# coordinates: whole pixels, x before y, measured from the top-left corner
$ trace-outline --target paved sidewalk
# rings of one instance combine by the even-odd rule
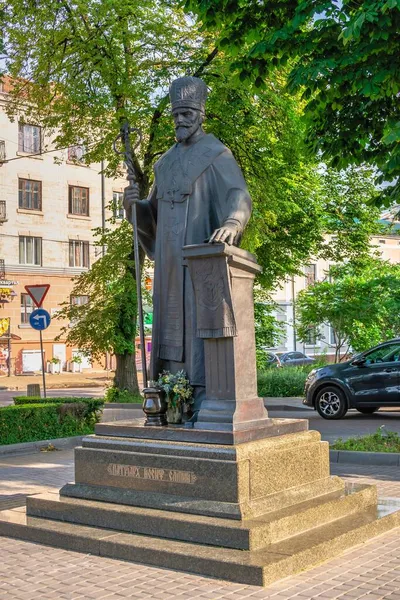
[[[30,543],[0,537],[0,600],[67,600],[118,599],[129,598],[154,600],[181,599],[236,600],[242,599],[305,600],[400,600],[400,528],[348,551],[338,558],[297,576],[285,579],[265,589],[221,581],[173,571],[51,548]],[[73,451],[62,451],[0,459],[0,510],[24,505],[25,495],[56,488],[73,479]],[[377,483],[380,496],[400,497],[400,469],[392,467],[371,467],[356,465],[334,465],[331,473],[343,476],[352,481]]]

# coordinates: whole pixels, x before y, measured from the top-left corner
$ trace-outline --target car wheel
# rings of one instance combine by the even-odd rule
[[[343,393],[339,388],[332,386],[322,387],[317,394],[315,401],[315,406],[317,411],[321,417],[332,420],[336,419],[340,419],[344,417],[347,411],[347,404],[346,399]]]
[[[363,414],[372,414],[378,410],[380,408],[376,407],[359,407],[361,408],[356,408],[357,411]]]

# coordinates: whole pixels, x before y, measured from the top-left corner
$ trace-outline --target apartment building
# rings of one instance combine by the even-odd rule
[[[94,246],[92,228],[100,227],[111,214],[105,207],[113,199],[122,203],[123,188],[127,185],[125,179],[114,180],[102,178],[100,164],[85,165],[82,161],[84,147],[75,147],[54,153],[51,139],[45,139],[40,127],[24,122],[23,116],[11,123],[5,112],[8,96],[5,83],[0,94],[0,372],[23,373],[41,370],[41,358],[38,332],[29,326],[29,315],[35,307],[24,285],[49,284],[50,288],[43,305],[53,318],[49,327],[43,332],[44,350],[46,363],[55,357],[60,359],[63,369],[67,368],[72,358],[80,353],[80,348],[72,348],[56,338],[64,324],[55,318],[61,302],[83,303],[87,298],[71,296],[72,278],[89,268],[103,250]],[[82,368],[100,367],[105,365],[92,365],[89,358],[82,357]],[[120,209],[117,216],[121,219],[124,212]],[[8,319],[10,324],[9,331],[5,326]]]

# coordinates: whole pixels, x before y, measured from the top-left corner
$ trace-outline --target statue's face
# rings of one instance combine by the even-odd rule
[[[173,110],[172,113],[174,121],[177,142],[183,142],[188,140],[199,128],[203,122],[204,118],[201,112],[194,109],[182,107]]]

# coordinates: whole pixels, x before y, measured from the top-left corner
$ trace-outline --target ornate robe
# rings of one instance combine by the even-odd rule
[[[140,242],[146,253],[155,263],[153,301],[152,355],[149,378],[156,379],[163,368],[174,372],[184,368],[196,393],[196,387],[205,385],[205,374],[203,340],[196,337],[195,304],[193,290],[188,270],[183,264],[182,249],[185,245],[201,244],[207,241],[215,230],[230,222],[238,225],[239,233],[236,242],[237,244],[251,214],[251,200],[242,174],[231,152],[213,135],[205,135],[192,145],[176,144],[159,159],[154,168],[155,182],[148,199],[137,204],[137,213]]]

